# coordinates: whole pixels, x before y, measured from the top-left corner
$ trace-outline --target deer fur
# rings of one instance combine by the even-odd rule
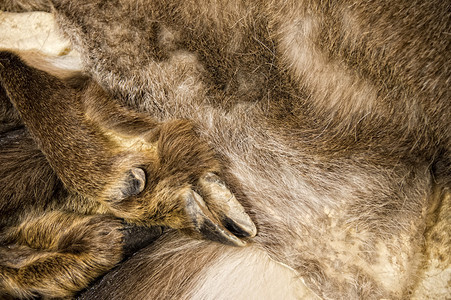
[[[441,204],[432,201],[434,193],[440,194],[450,186],[451,108],[449,93],[449,2],[375,1],[330,2],[314,1],[219,1],[214,3],[193,1],[70,1],[53,1],[53,11],[61,29],[81,54],[86,72],[121,104],[161,122],[177,119],[192,119],[201,136],[218,154],[223,167],[222,177],[258,227],[258,234],[247,248],[236,249],[206,241],[191,240],[179,233],[169,233],[109,274],[82,297],[99,299],[150,298],[228,298],[215,293],[235,286],[232,279],[258,275],[260,266],[285,266],[283,278],[294,278],[288,293],[298,290],[301,281],[319,297],[327,299],[394,299],[409,298],[416,286],[426,257],[424,235],[429,225],[428,213]],[[230,274],[225,280],[212,280],[219,274]],[[449,248],[449,239],[442,235],[440,239]],[[245,262],[251,263],[251,271],[244,271]]]
[[[45,11],[50,11],[51,7],[51,3],[49,1],[45,0],[31,0],[33,1],[25,0],[2,0],[0,3],[0,10],[18,12]]]
[[[3,251],[6,257],[1,269],[2,280],[0,289],[7,293],[20,296],[41,295],[47,297],[68,296],[86,286],[88,282],[119,262],[118,258],[122,257],[121,245],[128,236],[111,238],[101,226],[91,229],[114,245],[112,249],[92,238],[82,242],[78,239],[89,237],[85,232],[97,219],[86,214],[105,214],[139,226],[164,226],[191,231],[196,235],[237,246],[246,245],[232,233],[242,236],[255,236],[255,228],[244,210],[217,175],[212,174],[220,172],[219,164],[208,146],[197,136],[193,125],[189,121],[175,120],[159,124],[148,117],[123,109],[95,83],[81,76],[62,79],[27,65],[16,55],[9,52],[0,52],[0,77],[6,96],[12,103],[50,166],[42,166],[53,171],[66,190],[64,195],[32,195],[22,200],[20,196],[21,189],[27,178],[13,173],[19,164],[14,160],[17,141],[6,142],[4,179],[16,175],[18,180],[8,181],[4,185],[13,184],[12,189],[3,188],[1,213],[11,212],[2,227]],[[30,211],[37,205],[42,214],[34,218],[30,217],[35,211],[21,212],[27,217],[17,220],[18,210],[25,200]],[[111,251],[109,258],[95,257],[92,248],[98,251]],[[31,188],[52,192],[53,188],[38,184]],[[31,274],[35,269],[43,269],[42,278]],[[120,222],[113,220],[111,235]],[[33,176],[40,172],[36,169],[30,169]],[[16,251],[23,252],[15,259]],[[62,229],[69,225],[69,233]],[[58,203],[53,207],[47,202]]]

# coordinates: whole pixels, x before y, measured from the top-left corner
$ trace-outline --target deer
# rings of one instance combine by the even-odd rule
[[[228,298],[227,292],[234,291],[238,295],[287,295],[293,298],[302,297],[301,287],[305,285],[311,293],[325,299],[354,299],[407,298],[414,291],[425,260],[424,248],[430,213],[441,205],[434,195],[448,192],[450,183],[450,160],[449,41],[448,2],[432,1],[425,3],[374,1],[330,2],[312,1],[219,1],[212,3],[193,1],[79,1],[53,0],[51,9],[61,30],[81,55],[84,71],[107,96],[100,106],[118,105],[128,112],[160,124],[183,121],[168,129],[168,133],[177,132],[187,120],[193,124],[194,132],[187,140],[199,141],[219,166],[206,174],[220,177],[221,187],[208,195],[222,194],[222,187],[227,186],[227,196],[236,199],[238,229],[215,215],[203,219],[216,225],[208,240],[194,239],[174,229],[169,230],[80,295],[81,299],[179,298],[183,299]],[[113,172],[114,176],[102,176],[101,189],[109,186],[110,179],[125,172]],[[246,242],[246,247],[226,247],[227,241]],[[108,126],[109,117],[103,117],[96,123]],[[197,226],[191,226],[191,234],[203,233]],[[262,270],[268,270],[268,282],[262,279]],[[191,154],[194,144],[184,141]],[[218,201],[206,201],[214,212],[214,206]],[[142,172],[127,168],[135,177]],[[184,160],[177,157],[172,168]],[[446,245],[446,234],[439,237]],[[76,104],[67,100],[66,108]]]

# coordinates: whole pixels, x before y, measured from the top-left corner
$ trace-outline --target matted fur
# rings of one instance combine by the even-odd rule
[[[220,164],[211,148],[199,137],[193,124],[187,120],[175,120],[159,123],[147,116],[123,108],[94,82],[88,78],[67,70],[53,68],[45,63],[38,69],[28,65],[16,54],[0,50],[0,78],[3,89],[2,101],[11,101],[14,107],[5,103],[5,121],[17,110],[26,128],[1,133],[0,161],[5,168],[1,170],[0,211],[3,216],[0,231],[0,250],[4,255],[4,260],[0,262],[0,293],[23,297],[38,295],[44,297],[66,297],[83,288],[92,280],[111,268],[130,252],[128,248],[147,242],[162,231],[131,226],[169,226],[198,237],[204,236],[213,240],[236,245],[245,245],[234,233],[243,236],[255,235],[255,226],[223,182],[214,172],[220,173]],[[40,60],[28,58],[29,53],[22,53],[28,63]]]
[[[426,211],[434,182],[449,186],[450,124],[451,105],[449,94],[449,3],[441,1],[417,2],[405,1],[341,2],[325,3],[318,1],[220,1],[215,3],[194,1],[127,1],[108,2],[78,1],[76,6],[70,1],[54,1],[56,16],[60,26],[81,54],[87,71],[99,82],[130,107],[146,112],[162,120],[173,118],[190,118],[198,123],[204,136],[225,159],[229,182],[253,216],[260,232],[254,241],[275,260],[293,268],[317,294],[324,298],[400,298],[408,296],[416,281],[418,266],[422,264],[422,250]],[[146,287],[150,290],[162,282],[157,280]],[[129,297],[140,297],[139,289]]]
[[[214,3],[198,1],[125,1],[53,1],[55,14],[61,28],[81,54],[87,72],[123,103],[162,121],[184,118],[196,121],[203,136],[222,157],[226,181],[253,218],[259,232],[252,245],[239,259],[244,260],[258,250],[268,254],[271,259],[286,266],[320,297],[333,299],[366,298],[409,298],[420,277],[424,260],[424,233],[428,224],[426,217],[434,189],[448,189],[450,181],[451,118],[449,48],[449,3],[445,1],[363,1],[326,3],[319,1],[219,1]],[[142,298],[195,297],[206,275],[221,270],[220,246],[211,243],[190,241],[170,234],[104,279],[85,297]],[[237,271],[231,275],[238,277],[248,273]],[[198,294],[199,298],[209,298],[204,294]]]
[[[1,1],[0,2],[0,10],[16,12],[39,11],[50,11],[51,7],[51,5],[50,1],[46,0],[32,0],[34,1],[26,0],[3,0]]]

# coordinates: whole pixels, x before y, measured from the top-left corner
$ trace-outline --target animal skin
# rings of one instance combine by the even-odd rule
[[[161,122],[184,118],[194,123],[201,140],[206,141],[217,155],[225,182],[257,226],[258,233],[248,247],[237,249],[206,241],[193,240],[176,232],[169,232],[106,276],[80,297],[86,299],[188,299],[227,298],[226,292],[233,290],[240,296],[251,290],[238,279],[257,278],[266,264],[269,277],[283,273],[280,278],[294,278],[294,283],[264,285],[257,281],[256,293],[285,288],[290,297],[300,297],[299,284],[301,280],[319,297],[327,299],[409,299],[418,283],[427,254],[424,237],[431,234],[429,212],[450,211],[432,200],[450,188],[451,106],[448,87],[450,82],[449,1],[275,1],[131,1],[53,1],[53,11],[61,29],[81,54],[86,72],[122,105]],[[436,234],[437,243],[449,249],[449,239],[446,234]],[[272,262],[286,266],[285,272],[275,268]],[[449,255],[441,257],[443,265],[449,265]]]

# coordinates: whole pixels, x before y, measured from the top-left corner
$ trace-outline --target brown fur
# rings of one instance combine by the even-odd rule
[[[325,298],[406,298],[415,285],[415,275],[422,261],[421,252],[427,203],[433,185],[449,186],[450,131],[449,70],[449,2],[373,1],[336,2],[306,1],[220,1],[215,3],[194,1],[148,1],[78,2],[76,7],[69,1],[54,1],[55,13],[61,27],[81,54],[87,71],[99,82],[130,107],[150,114],[158,119],[189,118],[198,123],[204,136],[227,161],[227,181],[252,213],[259,229],[255,242],[275,260],[293,268],[317,294]],[[167,281],[152,279],[156,268],[135,269],[131,266],[122,270],[130,280],[126,285],[134,286],[132,273],[146,271],[150,279],[128,294],[131,298],[141,296]],[[100,293],[124,295],[109,285]],[[185,274],[208,269],[207,264],[188,269]],[[380,269],[382,265],[391,266],[390,277]],[[193,287],[197,280],[184,281],[186,287]]]
[[[190,1],[123,1],[54,1],[54,12],[61,27],[82,55],[86,71],[124,105],[150,115],[158,121],[186,118],[194,121],[202,135],[219,154],[225,166],[224,175],[228,184],[252,216],[259,229],[254,245],[274,260],[290,267],[311,289],[324,298],[408,298],[415,286],[423,261],[424,232],[427,225],[426,215],[434,185],[441,189],[450,185],[451,105],[449,98],[449,3],[445,1],[414,2],[408,1],[337,2],[305,1],[220,1],[213,4]],[[187,242],[185,237],[174,235],[166,237],[100,283],[85,297],[150,298],[187,298],[200,283],[201,273],[214,270],[214,264],[222,259],[220,246],[205,242]],[[174,158],[171,168],[179,168],[180,160]],[[206,259],[191,264],[196,255]],[[241,255],[245,259],[250,250],[242,249]],[[176,130],[176,126],[168,129],[169,136]],[[186,269],[181,267],[187,259]]]
[[[94,200],[106,206],[118,216],[135,223],[150,225],[151,219],[158,225],[169,225],[176,228],[185,228],[187,221],[174,219],[170,221],[165,221],[166,215],[177,209],[178,204],[173,202],[183,190],[187,189],[206,173],[220,171],[218,163],[214,158],[214,154],[196,135],[193,125],[186,121],[175,121],[159,124],[144,115],[125,110],[109,98],[99,86],[91,82],[78,83],[79,79],[69,78],[67,83],[42,71],[28,67],[15,56],[5,52],[2,56],[2,68],[3,85],[27,127],[44,153],[52,168],[67,188],[72,192]],[[128,185],[135,183],[129,181],[129,170],[138,167],[144,168],[148,179],[145,187],[137,197],[133,190],[128,194]],[[81,85],[80,91],[70,86],[75,83]]]
[[[0,151],[0,162],[2,167],[0,171],[1,195],[0,209],[2,218],[0,224],[0,293],[4,298],[8,293],[18,297],[29,297],[33,295],[40,294],[50,297],[61,297],[78,290],[93,278],[114,266],[122,257],[122,240],[121,225],[119,221],[106,216],[83,216],[70,210],[70,204],[66,209],[64,203],[67,196],[60,182],[39,149],[26,131],[19,129],[12,133],[3,133]],[[81,252],[76,249],[91,239],[95,242],[94,248]],[[107,251],[102,254],[95,249],[103,249]],[[73,202],[75,207],[82,203]],[[63,280],[72,277],[74,281]]]
[[[130,240],[129,235],[135,235],[140,232],[121,223],[119,219],[105,215],[92,215],[99,210],[99,204],[77,196],[68,194],[43,155],[26,131],[20,129],[13,133],[9,133],[10,140],[2,139],[3,143],[0,149],[0,162],[2,166],[0,174],[1,194],[0,210],[2,217],[0,223],[0,296],[5,297],[9,294],[22,298],[28,298],[34,295],[41,295],[47,297],[65,297],[83,288],[95,278],[113,267],[124,257],[131,254],[130,249],[149,242],[161,232],[157,229],[147,230],[140,241]]]
[[[6,257],[2,271],[1,288],[6,292],[19,296],[38,294],[49,297],[66,296],[86,286],[90,281],[116,264],[122,256],[122,234],[117,233],[118,221],[113,221],[110,230],[115,239],[105,235],[102,226],[90,228],[85,226],[90,217],[71,214],[108,214],[123,219],[129,223],[144,226],[167,226],[188,231],[195,235],[203,234],[212,239],[230,243],[243,244],[233,234],[211,235],[216,230],[208,227],[223,219],[227,222],[220,226],[236,226],[229,229],[242,235],[246,234],[236,221],[233,210],[227,211],[232,195],[214,173],[220,171],[218,163],[209,147],[199,139],[192,124],[188,121],[176,120],[160,124],[145,116],[124,109],[106,95],[98,85],[80,76],[61,79],[50,74],[28,66],[17,56],[8,52],[1,52],[0,56],[2,84],[9,100],[13,102],[14,108],[5,106],[10,111],[17,110],[45,158],[29,139],[30,148],[21,149],[27,138],[5,139],[3,158],[5,163],[3,190],[1,194],[2,214],[10,213],[2,226]],[[106,246],[96,239],[86,239],[83,243],[72,235],[89,235],[85,230],[91,230],[110,242]],[[60,273],[61,278],[67,277],[63,272],[72,267],[70,275],[80,279],[70,282],[53,277],[52,273]],[[18,264],[12,263],[17,248],[23,245],[28,249],[19,255],[25,260]],[[202,194],[208,207],[200,213],[194,201]],[[107,259],[90,251],[92,247],[111,251],[111,257]],[[54,227],[55,223],[73,228],[74,233],[61,232]],[[32,167],[26,175],[22,175],[20,165],[21,159]],[[21,229],[8,229],[12,226],[27,227],[27,239],[21,239]],[[31,273],[42,264],[42,277],[36,277]],[[17,223],[18,209],[21,205],[27,207]],[[146,178],[136,178],[137,170],[144,170]],[[33,180],[42,180],[42,176],[50,179],[48,184],[41,184]],[[71,254],[72,243],[77,246],[77,258]],[[26,192],[42,188],[41,194],[31,194]],[[33,244],[41,235],[45,242]],[[51,252],[40,259],[40,251]],[[30,215],[37,215],[36,225],[31,219]],[[38,162],[34,161],[31,151],[35,151]],[[62,238],[65,242],[64,246],[56,246]],[[150,239],[144,234],[144,241],[137,240],[140,244]],[[27,184],[30,188],[23,189],[20,184]],[[62,189],[62,195],[53,194]],[[68,208],[71,213],[60,212]],[[65,73],[55,72],[64,78]],[[49,174],[40,174],[41,169]],[[26,61],[37,61],[28,57]],[[226,193],[217,195],[215,191]],[[52,216],[62,214],[62,218]],[[155,235],[150,229],[148,234]]]
[[[27,0],[4,0],[0,1],[0,10],[15,12],[19,12],[42,11],[50,11],[51,7],[51,5],[50,1],[46,0],[35,0],[31,1]]]
[[[0,132],[6,132],[18,127],[22,124],[20,117],[16,110],[14,109],[12,104],[7,97],[6,93],[0,85],[0,114],[1,118],[0,123]]]

